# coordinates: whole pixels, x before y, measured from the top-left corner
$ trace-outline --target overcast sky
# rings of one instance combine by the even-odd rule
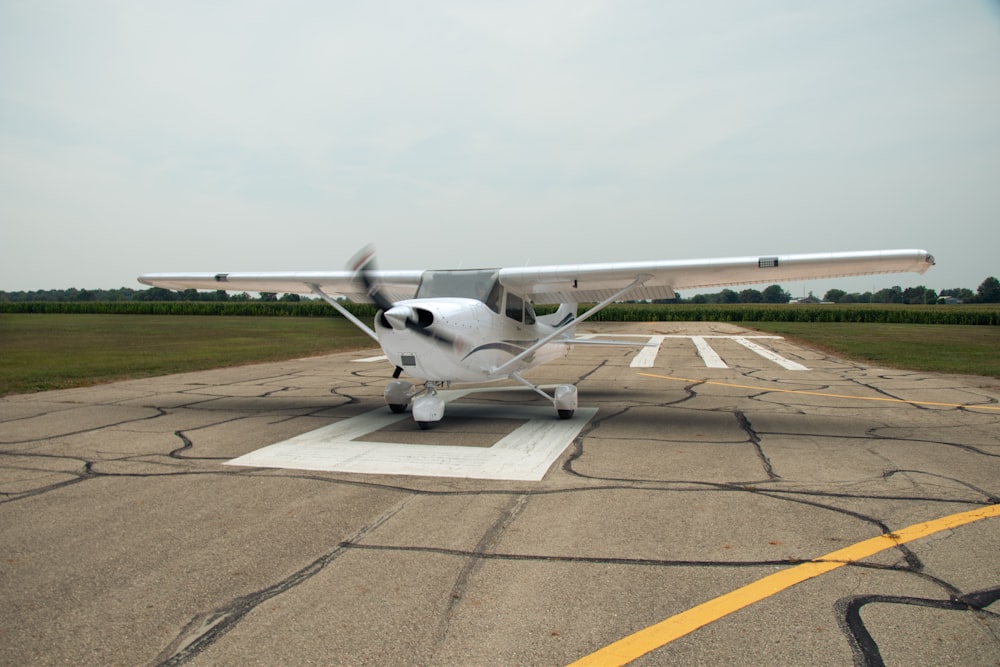
[[[858,292],[892,285],[976,288],[986,276],[1000,276],[1000,5],[986,0],[698,1],[352,2],[0,1],[0,290],[133,287],[144,272],[340,269],[363,244],[375,242],[383,269],[451,268],[710,257],[889,248],[925,248],[939,261],[923,278],[914,274],[782,285],[796,296],[834,286]]]

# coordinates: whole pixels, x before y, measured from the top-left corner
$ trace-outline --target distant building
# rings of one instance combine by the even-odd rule
[[[797,298],[790,300],[790,303],[797,304],[816,304],[821,303],[820,299],[816,297],[810,292],[809,296]]]

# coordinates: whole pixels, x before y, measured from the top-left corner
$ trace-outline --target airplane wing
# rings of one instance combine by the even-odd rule
[[[178,290],[190,289],[309,294],[313,292],[313,286],[317,286],[326,294],[344,297],[354,302],[372,302],[353,271],[344,270],[327,272],[196,273],[160,273],[146,274],[138,278],[139,282],[148,285]],[[373,270],[369,273],[382,287],[383,292],[393,301],[412,298],[415,293],[423,271]]]
[[[791,281],[903,272],[923,273],[935,263],[933,256],[923,250],[883,250],[875,251],[757,256],[687,260],[544,266],[500,269],[499,280],[508,289],[538,304],[599,302],[611,297],[635,281],[640,281],[641,285],[625,294],[622,299],[674,299],[676,291],[761,283],[775,284]]]
[[[598,302],[610,298],[634,282],[642,283],[623,295],[623,299],[674,299],[675,291],[760,283],[774,284],[790,281],[902,272],[923,273],[934,264],[934,258],[924,250],[883,250],[873,251],[636,262],[541,266],[499,269],[499,281],[509,290],[538,304]],[[337,295],[356,302],[372,302],[352,270],[324,272],[196,273],[159,273],[142,275],[138,280],[144,284],[178,290],[190,289],[311,294],[315,285],[328,295]],[[384,294],[392,301],[413,298],[423,273],[419,270],[375,270],[368,273],[380,285]]]

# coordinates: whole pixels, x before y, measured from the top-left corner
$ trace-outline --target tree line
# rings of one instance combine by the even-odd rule
[[[920,286],[903,289],[898,286],[881,290],[874,293],[848,293],[838,289],[830,289],[824,297],[824,301],[836,303],[886,303],[909,304],[930,304],[944,302],[975,303],[1000,303],[1000,281],[994,277],[988,277],[978,286],[976,293],[967,288],[956,288],[944,289],[939,292]]]
[[[984,280],[975,292],[967,288],[944,289],[938,292],[923,285],[904,288],[897,286],[880,290],[875,292],[851,293],[836,288],[828,290],[821,300],[811,295],[803,301],[817,303],[821,302],[846,304],[865,303],[925,305],[941,303],[1000,303],[1000,281],[993,276]],[[749,289],[738,292],[728,289],[712,294],[699,294],[688,300],[680,300],[678,302],[703,304],[770,303],[788,303],[791,299],[790,294],[777,285],[773,285],[761,291]]]
[[[114,289],[96,289],[92,290],[71,288],[67,289],[0,292],[0,302],[59,302],[63,303],[82,302],[168,302],[175,301],[198,302],[232,302],[271,301],[294,302],[308,299],[296,294],[284,294],[279,297],[277,293],[261,293],[257,296],[246,293],[230,293],[223,290],[213,291],[201,291],[193,289],[178,291],[157,287],[145,289],[123,288]]]
[[[122,288],[116,289],[79,289],[20,291],[0,291],[0,302],[169,302],[173,301],[196,302],[296,302],[314,300],[297,294],[261,293],[255,296],[245,292],[232,294],[225,291],[200,291],[193,289],[177,291],[156,287],[145,289]],[[829,289],[821,301],[843,304],[864,303],[923,305],[955,301],[963,303],[1000,303],[1000,281],[994,277],[987,277],[974,292],[967,288],[942,289],[939,293],[922,285],[904,288],[897,286],[873,292],[851,293],[838,289]],[[664,301],[671,303],[706,304],[780,304],[792,301],[791,294],[776,284],[762,289],[745,289],[738,292],[730,289],[708,294],[698,294],[688,299],[680,297]],[[805,301],[817,303],[821,300],[810,295]]]

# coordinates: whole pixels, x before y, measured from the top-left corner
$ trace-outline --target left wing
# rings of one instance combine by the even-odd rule
[[[876,251],[760,256],[729,258],[528,267],[500,269],[499,280],[508,289],[538,304],[599,302],[608,299],[637,281],[637,286],[621,295],[620,299],[674,299],[676,291],[759,283],[770,283],[863,275],[905,272],[923,273],[935,263],[933,256],[923,250],[884,250]]]
[[[354,271],[344,270],[327,272],[205,273],[164,273],[146,274],[138,278],[139,282],[148,285],[178,290],[189,289],[309,294],[314,292],[314,285],[328,295],[341,296],[355,302],[372,302]],[[412,298],[415,293],[423,271],[395,271],[373,270],[369,274],[380,283],[383,292],[393,301]]]

